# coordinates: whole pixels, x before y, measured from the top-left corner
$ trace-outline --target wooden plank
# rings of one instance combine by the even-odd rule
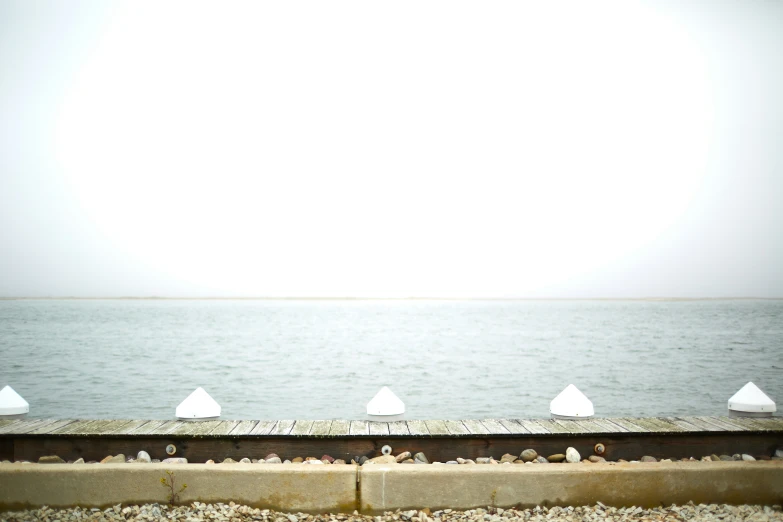
[[[571,434],[571,432],[566,428],[550,419],[540,419],[535,421],[546,429],[552,434]]]
[[[186,435],[189,437],[197,437],[212,436],[215,430],[223,427],[223,421],[215,420],[208,421],[188,422],[194,425],[187,431]]]
[[[334,420],[330,428],[329,432],[329,436],[345,436],[349,435],[350,427],[350,421],[340,420]]]
[[[293,426],[290,432],[290,436],[304,436],[309,435],[311,429],[314,421],[308,420],[297,420]]]
[[[461,421],[454,421],[446,420],[445,423],[447,429],[451,435],[467,435],[471,433],[469,431]]]
[[[758,426],[758,431],[783,431],[783,426],[780,422],[780,419],[772,418],[754,417],[744,419],[750,420],[752,424]]]
[[[646,419],[649,423],[658,427],[660,431],[667,432],[681,432],[685,430],[676,424],[666,420],[662,418],[655,417]]]
[[[54,422],[54,419],[23,419],[19,420],[0,428],[0,434],[24,434]]]
[[[131,420],[130,422],[123,426],[117,428],[110,433],[113,435],[126,435],[139,428],[149,422],[151,422],[147,420]]]
[[[131,423],[133,421],[125,419],[127,420],[113,420],[103,421],[93,424],[86,428],[82,429],[79,433],[79,435],[107,435],[112,433],[116,430],[121,428]]]
[[[228,435],[235,436],[241,436],[248,435],[252,430],[258,423],[260,421],[249,420],[245,420],[239,422],[231,431]]]
[[[401,436],[405,436],[410,435],[408,424],[404,421],[393,421],[388,423],[390,435]]]
[[[684,421],[695,426],[703,431],[716,432],[726,431],[723,429],[708,423],[706,423],[694,417],[679,417]]]
[[[175,436],[179,436],[188,435],[195,431],[201,431],[203,421],[181,421],[175,428],[168,432],[168,435]],[[210,428],[206,433],[208,433],[217,426],[211,421]],[[200,433],[203,435],[205,433]]]
[[[647,433],[650,431],[645,428],[639,425],[632,421],[636,419],[620,418],[611,418],[610,421],[615,424],[628,430],[629,433]]]
[[[254,428],[250,431],[249,436],[261,436],[270,434],[277,424],[277,421],[259,421]]]
[[[279,420],[276,424],[271,430],[269,435],[282,436],[289,435],[295,425],[296,421],[292,420]],[[309,432],[309,426],[308,429]]]
[[[512,434],[524,434],[529,435],[530,431],[528,430],[518,422],[512,419],[499,419],[498,421]]]
[[[560,419],[552,419],[553,422],[563,427],[570,432],[574,434],[600,433],[602,430],[597,426],[593,424],[588,420],[582,419],[578,420]]]
[[[462,422],[471,434],[478,435],[488,434],[489,430],[478,420],[463,420]]]
[[[733,423],[725,422],[720,419],[715,417],[703,416],[696,416],[698,419],[716,426],[723,429],[727,431],[747,431],[747,429],[741,426],[737,425]]]
[[[766,427],[758,424],[754,418],[746,417],[732,417],[733,423],[747,428],[748,431],[757,431],[755,432],[763,431],[767,431]]]
[[[629,431],[627,429],[611,422],[611,419],[603,418],[595,418],[597,419],[592,419],[594,423],[604,429],[603,433],[625,433]]]
[[[100,421],[93,420],[77,420],[69,424],[57,429],[53,430],[49,435],[66,435],[77,434],[83,429],[88,428],[95,423]]]
[[[351,421],[349,431],[350,435],[369,435],[369,427],[367,421]]]
[[[491,435],[496,435],[500,434],[503,435],[511,434],[497,419],[482,419],[481,422]]]
[[[425,423],[430,434],[431,435],[448,435],[449,432],[444,421],[440,420],[426,420]]]
[[[532,434],[549,434],[551,433],[547,428],[535,421],[530,419],[513,419],[526,429]]]
[[[176,420],[170,420],[165,422],[159,426],[153,429],[146,434],[150,435],[166,435],[171,431],[177,428],[183,422]]]
[[[17,422],[18,419],[0,419],[0,427],[3,427],[12,423]]]
[[[699,432],[704,431],[703,429],[682,419],[674,417],[667,417],[668,421],[679,426],[686,432]]]
[[[649,432],[654,433],[662,432],[666,431],[659,425],[653,421],[649,418],[632,418],[631,421],[635,424],[645,429]]]
[[[51,424],[44,425],[40,427],[29,432],[30,435],[47,434],[75,422],[75,420],[71,419],[64,419],[55,422]]]
[[[314,421],[310,431],[309,435],[319,437],[326,436],[328,435],[333,421],[331,420],[318,420]]]
[[[406,422],[410,435],[419,436],[421,435],[428,436],[430,435],[429,431],[425,422],[418,420],[410,420]]]
[[[749,428],[738,423],[732,422],[733,418],[726,416],[720,416],[716,417],[712,417],[729,426],[734,430],[739,431],[749,431]]]
[[[129,435],[140,436],[151,434],[154,430],[158,428],[168,421],[162,420],[151,420],[139,427],[128,432]]]
[[[217,422],[216,427],[207,433],[211,437],[227,435],[241,422],[236,420],[228,420],[224,421],[207,421],[210,422]]]
[[[370,435],[377,436],[384,436],[384,437],[389,435],[389,430],[388,423],[384,422],[369,421],[368,424]]]

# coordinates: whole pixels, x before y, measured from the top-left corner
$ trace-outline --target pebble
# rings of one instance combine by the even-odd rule
[[[780,449],[776,449],[774,457],[783,458],[783,448],[778,448]]]
[[[322,456],[320,460],[323,461],[329,461],[327,462],[332,463],[336,460],[334,458],[329,455],[326,455],[326,454]]]
[[[63,464],[67,462],[55,454],[51,456],[43,456],[38,459],[38,464]]]
[[[99,462],[102,464],[117,463],[125,463],[125,455],[123,454],[119,454],[115,456],[113,456],[109,455]]]
[[[544,464],[548,464],[549,462],[550,461],[546,458],[542,456],[538,456],[534,462],[536,462]]]
[[[174,457],[176,458],[168,458],[163,460],[162,463],[165,464],[187,464],[188,460],[185,458],[178,458]]]
[[[720,458],[720,461],[732,461],[734,460],[731,456],[727,455],[722,455],[718,458]]]
[[[75,461],[74,460],[74,464],[83,464],[85,463],[84,459],[80,457],[80,458]]]
[[[237,504],[194,502],[190,505],[176,506],[153,504],[127,506],[117,505],[104,509],[80,507],[59,509],[44,506],[38,509],[0,512],[0,519],[27,522],[46,520],[53,521],[99,520],[138,521],[169,520],[208,520],[242,522],[258,521],[275,522],[426,522],[430,521],[451,522],[553,521],[551,522],[582,520],[615,522],[633,520],[759,520],[775,522],[783,521],[783,513],[780,506],[697,504],[690,502],[681,506],[674,505],[646,509],[634,506],[621,508],[612,507],[599,503],[593,506],[538,506],[528,509],[487,507],[463,511],[444,509],[433,512],[426,508],[421,510],[389,511],[377,516],[361,515],[356,511],[351,514],[322,514],[314,515],[280,512]]]
[[[268,457],[265,459],[265,463],[270,464],[281,464],[282,460],[277,456],[271,456],[273,457]]]
[[[475,460],[477,464],[489,464],[492,459],[489,457],[478,457],[480,458],[476,458]]]
[[[423,452],[419,452],[414,455],[414,459],[415,463],[420,464],[428,464],[430,463],[426,456]]]
[[[233,464],[237,463],[235,460],[229,457],[227,457],[220,463],[225,464]]]
[[[538,456],[537,452],[535,450],[531,449],[526,449],[520,454],[519,458],[525,462],[529,462],[535,460]]]
[[[143,451],[139,451],[136,458],[136,462],[145,463],[151,463],[151,458],[149,454],[145,451],[141,450]]]
[[[566,459],[566,455],[564,454],[553,454],[555,455],[551,455],[546,459],[551,463],[557,463],[562,462]]]
[[[501,458],[500,462],[503,463],[512,463],[517,460],[517,456],[510,454],[504,454]]]
[[[581,459],[580,455],[576,449],[572,447],[568,447],[565,454],[566,458],[565,460],[570,463],[578,463]]]
[[[346,464],[346,461],[343,459],[335,459],[333,462],[333,464],[342,464],[342,465]]]
[[[657,460],[655,457],[649,456],[644,456],[639,460],[642,462],[657,462]]]
[[[743,461],[755,461],[756,459],[752,456],[748,454],[743,454],[742,453],[741,458]]]
[[[594,463],[603,463],[607,462],[606,459],[600,456],[594,455],[592,455],[588,457],[589,462]]]
[[[250,459],[248,458],[242,458],[239,462],[239,463],[246,464],[250,464],[252,463]]]
[[[400,463],[411,458],[411,454],[409,451],[405,451],[396,456],[396,462]]]
[[[279,458],[279,456],[275,453],[269,453],[265,458],[266,462],[267,461],[271,458]]]

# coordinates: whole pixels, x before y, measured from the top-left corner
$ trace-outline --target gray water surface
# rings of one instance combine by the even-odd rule
[[[31,417],[172,419],[176,405],[198,386],[204,387],[221,405],[224,419],[364,419],[366,402],[386,384],[406,403],[408,419],[548,417],[549,401],[571,382],[593,400],[597,416],[724,415],[728,398],[750,380],[780,404],[783,399],[783,301],[327,301],[21,300],[0,302],[0,387],[9,384],[31,404]]]

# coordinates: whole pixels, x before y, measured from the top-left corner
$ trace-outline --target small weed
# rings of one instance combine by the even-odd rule
[[[170,492],[167,496],[168,502],[173,505],[179,501],[179,494],[183,492],[187,488],[187,484],[183,484],[177,491],[175,484],[175,476],[174,472],[167,470],[166,473],[169,478],[163,477],[159,480],[163,486],[169,489]]]

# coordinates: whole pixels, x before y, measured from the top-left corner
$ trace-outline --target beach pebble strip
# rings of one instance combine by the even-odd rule
[[[355,456],[348,461],[334,458],[329,455],[324,455],[320,458],[310,457],[296,457],[290,460],[284,460],[274,452],[261,459],[244,457],[238,461],[229,457],[217,462],[221,464],[292,464],[319,465],[346,464],[363,465],[400,463],[405,464],[453,464],[460,465],[483,464],[523,464],[528,465],[558,463],[640,463],[684,461],[700,461],[704,462],[727,461],[783,460],[783,449],[777,449],[773,455],[752,455],[745,453],[705,455],[700,458],[660,459],[648,455],[642,456],[635,460],[628,461],[621,459],[610,461],[599,455],[593,455],[583,458],[575,448],[569,447],[562,453],[553,454],[546,457],[538,454],[534,449],[525,449],[519,455],[505,454],[498,460],[491,456],[472,459],[465,459],[461,457],[444,462],[431,462],[422,451],[412,455],[408,450],[397,455],[385,454],[375,457]],[[188,464],[188,459],[179,457],[167,458],[163,460],[151,459],[147,451],[140,451],[135,458],[120,454],[106,456],[99,464],[116,463],[145,463]],[[38,464],[59,464],[67,462],[56,454],[39,457]],[[80,458],[70,463],[85,464],[84,459]],[[216,461],[209,459],[206,464],[215,464]],[[9,460],[3,460],[1,464],[10,464]],[[96,461],[88,461],[87,464],[96,464]],[[15,463],[31,463],[23,460]]]
[[[491,507],[460,511],[449,509],[433,511],[428,509],[388,512],[378,516],[359,515],[356,510],[351,514],[324,514],[286,513],[240,505],[233,502],[209,504],[195,502],[186,506],[174,506],[155,504],[126,506],[118,505],[103,510],[86,508],[53,509],[45,506],[34,510],[0,512],[0,521],[16,522],[39,521],[130,521],[179,520],[188,522],[206,520],[225,522],[259,521],[268,522],[501,522],[528,521],[633,521],[638,520],[661,521],[783,521],[781,506],[693,504],[646,509],[634,506],[620,508],[610,507],[601,503],[591,506],[548,507],[540,506],[528,509],[506,509]]]

